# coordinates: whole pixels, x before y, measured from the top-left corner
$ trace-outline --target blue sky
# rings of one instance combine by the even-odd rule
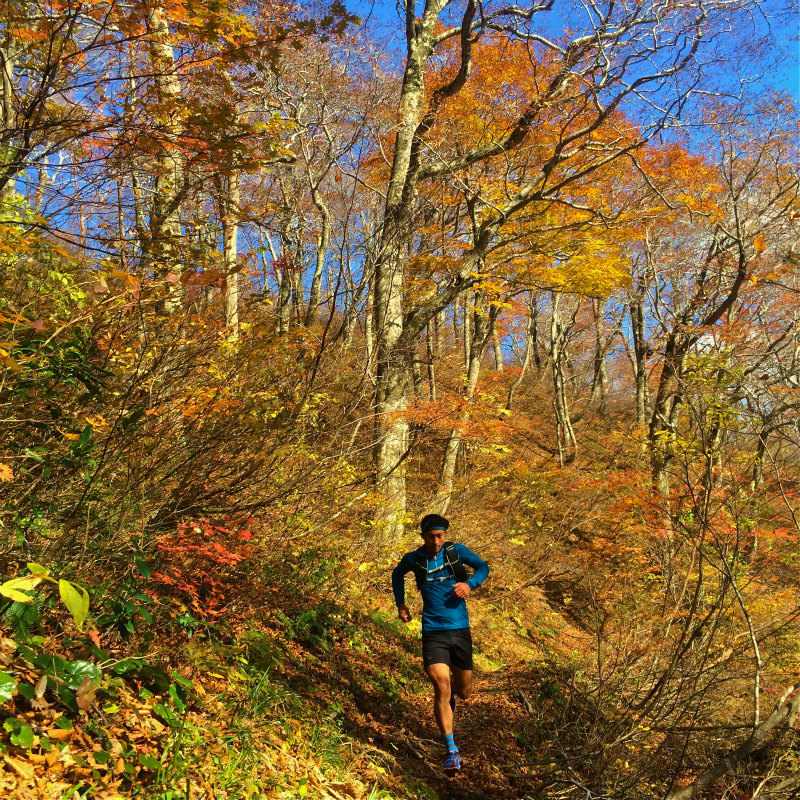
[[[797,0],[761,0],[758,12],[751,15],[753,26],[745,35],[745,44],[751,44],[770,36],[774,39],[771,46],[764,48],[764,56],[743,57],[739,64],[747,61],[746,68],[753,81],[752,86],[769,90],[788,91],[796,102],[800,103],[800,9]],[[402,54],[403,40],[403,30],[396,0],[347,0],[347,8],[369,22],[369,28],[376,34],[379,30],[385,39],[387,48],[398,47]],[[549,33],[558,28],[562,21],[577,4],[577,0],[556,0],[552,11],[548,13],[546,28]],[[455,9],[463,8],[463,0],[455,0],[450,6]],[[719,78],[725,78],[724,72],[731,67],[721,65]],[[523,0],[517,4],[524,7],[529,4]],[[420,0],[417,4],[419,10],[425,5]]]

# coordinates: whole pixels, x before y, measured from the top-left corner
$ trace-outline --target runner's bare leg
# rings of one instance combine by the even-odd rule
[[[451,687],[450,666],[443,663],[435,663],[427,666],[425,671],[434,687],[434,713],[437,724],[443,736],[453,733],[453,715],[450,705]]]
[[[451,666],[452,676],[451,686],[453,693],[460,698],[464,700],[468,699],[472,692],[473,674],[473,670],[465,670],[455,666]]]

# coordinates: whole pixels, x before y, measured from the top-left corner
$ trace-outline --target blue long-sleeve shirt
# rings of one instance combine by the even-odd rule
[[[454,595],[453,591],[456,581],[451,575],[446,563],[443,546],[435,558],[429,558],[422,546],[418,550],[407,553],[392,572],[392,586],[396,604],[403,604],[405,599],[405,577],[408,572],[413,572],[417,561],[420,557],[427,562],[427,571],[426,580],[421,591],[423,604],[422,623],[422,631],[451,630],[469,627],[469,616],[465,600]],[[466,582],[473,590],[482,584],[489,573],[489,565],[468,548],[459,544],[455,544],[456,551],[462,563],[475,570]]]

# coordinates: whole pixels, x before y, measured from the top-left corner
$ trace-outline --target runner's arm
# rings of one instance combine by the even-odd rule
[[[480,586],[485,580],[489,573],[489,567],[487,563],[464,545],[456,544],[456,549],[459,557],[462,562],[474,570],[473,574],[466,582],[470,589],[473,590]]]
[[[398,610],[398,617],[405,623],[410,622],[412,617],[408,609],[405,604],[405,576],[409,571],[413,571],[413,554],[406,554],[392,572],[392,588],[396,605]]]

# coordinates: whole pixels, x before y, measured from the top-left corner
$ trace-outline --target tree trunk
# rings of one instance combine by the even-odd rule
[[[674,333],[667,341],[660,380],[653,406],[649,429],[649,439],[653,484],[664,499],[668,498],[670,485],[669,471],[674,454],[674,446],[677,433],[677,418],[682,398],[680,385],[684,358],[689,344]]]
[[[280,269],[275,272],[278,283],[277,312],[278,318],[278,324],[277,329],[278,335],[283,335],[289,332],[291,325],[291,297],[292,281],[291,277],[292,265],[292,257],[290,253],[290,241],[288,235],[285,231],[281,236],[281,254],[276,263],[281,264]]]
[[[19,51],[18,46],[7,30],[3,37],[3,44],[0,48],[0,66],[2,70],[2,120],[5,131],[11,131],[16,127],[15,120],[15,79],[14,72]],[[12,199],[16,192],[16,181],[13,175],[2,186],[0,190],[0,202],[7,203]],[[4,168],[14,162],[16,152],[13,141],[9,141],[6,146],[8,152],[4,154]],[[9,170],[14,168],[9,166]]]
[[[435,354],[434,345],[436,324],[438,316],[426,327],[426,354],[429,401],[435,402],[437,398],[435,367]],[[430,329],[434,327],[434,332]]]
[[[636,397],[636,418],[639,425],[643,426],[647,424],[649,409],[649,393],[647,369],[647,351],[644,301],[644,290],[630,293],[629,309],[633,347],[634,352],[633,363]]]
[[[225,294],[224,303],[225,325],[234,338],[238,338],[239,330],[239,290],[238,259],[238,213],[240,198],[240,174],[234,170],[226,180],[226,191],[223,203],[222,225],[223,229],[223,253],[225,277]]]
[[[433,331],[432,354],[433,358],[436,359],[440,358],[443,351],[443,341],[442,343],[444,324],[445,324],[444,313],[440,312],[433,317]]]
[[[495,368],[498,372],[502,372],[504,368],[503,355],[497,325],[497,319],[495,319],[492,327],[491,336],[491,341],[493,349],[495,364]]]
[[[446,514],[452,494],[457,460],[463,439],[463,427],[470,417],[469,404],[473,397],[479,379],[482,359],[491,337],[493,325],[499,312],[499,307],[491,306],[488,317],[484,311],[485,297],[482,293],[476,292],[474,300],[474,316],[471,328],[473,332],[472,340],[469,344],[470,361],[467,370],[464,394],[465,404],[456,424],[451,430],[447,441],[436,499],[434,503],[437,513]]]
[[[423,384],[422,371],[420,361],[420,359],[415,355],[412,360],[412,379],[415,397],[418,401],[422,399],[423,391]]]
[[[416,133],[425,111],[425,66],[434,46],[433,38],[439,16],[448,0],[428,0],[421,19],[416,19],[413,4],[406,5],[407,60],[399,106],[399,115],[392,164],[383,217],[379,251],[375,266],[374,295],[377,383],[375,409],[378,422],[378,436],[376,446],[376,478],[384,493],[385,501],[377,516],[389,539],[395,541],[403,534],[406,503],[404,462],[408,449],[408,423],[404,415],[408,405],[408,353],[398,345],[403,329],[402,289],[403,285],[403,262],[411,232],[411,210],[414,198],[414,178],[412,174]]]
[[[34,210],[37,214],[41,215],[43,207],[46,189],[50,181],[48,170],[50,165],[48,157],[45,155],[37,166],[38,178],[33,205]]]
[[[562,322],[559,309],[560,292],[552,292],[552,314],[551,318],[550,357],[553,377],[554,397],[553,403],[556,421],[556,434],[559,463],[562,467],[574,460],[577,452],[577,443],[571,420],[566,383],[565,368],[568,357],[567,350],[568,332],[574,322],[577,312],[573,312],[572,321],[567,328]]]
[[[119,258],[119,267],[123,272],[127,272],[128,266],[128,260],[125,230],[125,209],[123,196],[124,186],[124,179],[122,174],[118,174],[116,182],[117,206],[117,247]]]
[[[752,470],[752,475],[750,485],[751,492],[754,492],[761,488],[763,481],[763,472],[764,462],[767,451],[768,438],[773,429],[772,425],[764,425],[759,432],[757,445]]]
[[[512,408],[513,398],[516,391],[521,385],[525,374],[530,363],[531,354],[535,352],[538,354],[536,342],[538,305],[535,294],[531,292],[529,295],[529,325],[527,333],[524,354],[519,374],[510,386],[505,407],[509,412]]]
[[[459,316],[463,298],[457,296],[452,305],[452,316],[453,338],[455,351],[458,352],[461,345],[461,327],[459,321]]]
[[[163,136],[156,159],[154,184],[144,268],[153,270],[157,276],[168,278],[172,285],[165,303],[165,310],[172,310],[179,301],[178,288],[180,284],[177,279],[181,272],[180,258],[181,228],[181,203],[184,179],[182,157],[176,141],[181,131],[180,109],[181,87],[176,73],[174,56],[168,23],[160,7],[154,6],[147,11],[148,46],[154,74],[153,78],[159,103],[163,110]]]
[[[462,340],[463,345],[464,373],[468,375],[471,362],[471,351],[473,338],[472,331],[472,311],[469,293],[466,293],[463,299],[463,320],[462,331],[463,335]]]
[[[313,325],[320,302],[322,277],[326,254],[330,238],[331,228],[331,222],[329,210],[324,202],[317,186],[312,185],[311,190],[312,201],[320,213],[321,221],[321,227],[316,246],[316,262],[311,284],[308,303],[304,323],[307,328]]]
[[[605,332],[603,304],[600,300],[592,299],[592,308],[595,326],[595,345],[594,368],[590,399],[591,406],[596,404],[600,415],[605,415],[607,411],[608,385],[608,376],[606,364],[606,355],[609,343]]]

